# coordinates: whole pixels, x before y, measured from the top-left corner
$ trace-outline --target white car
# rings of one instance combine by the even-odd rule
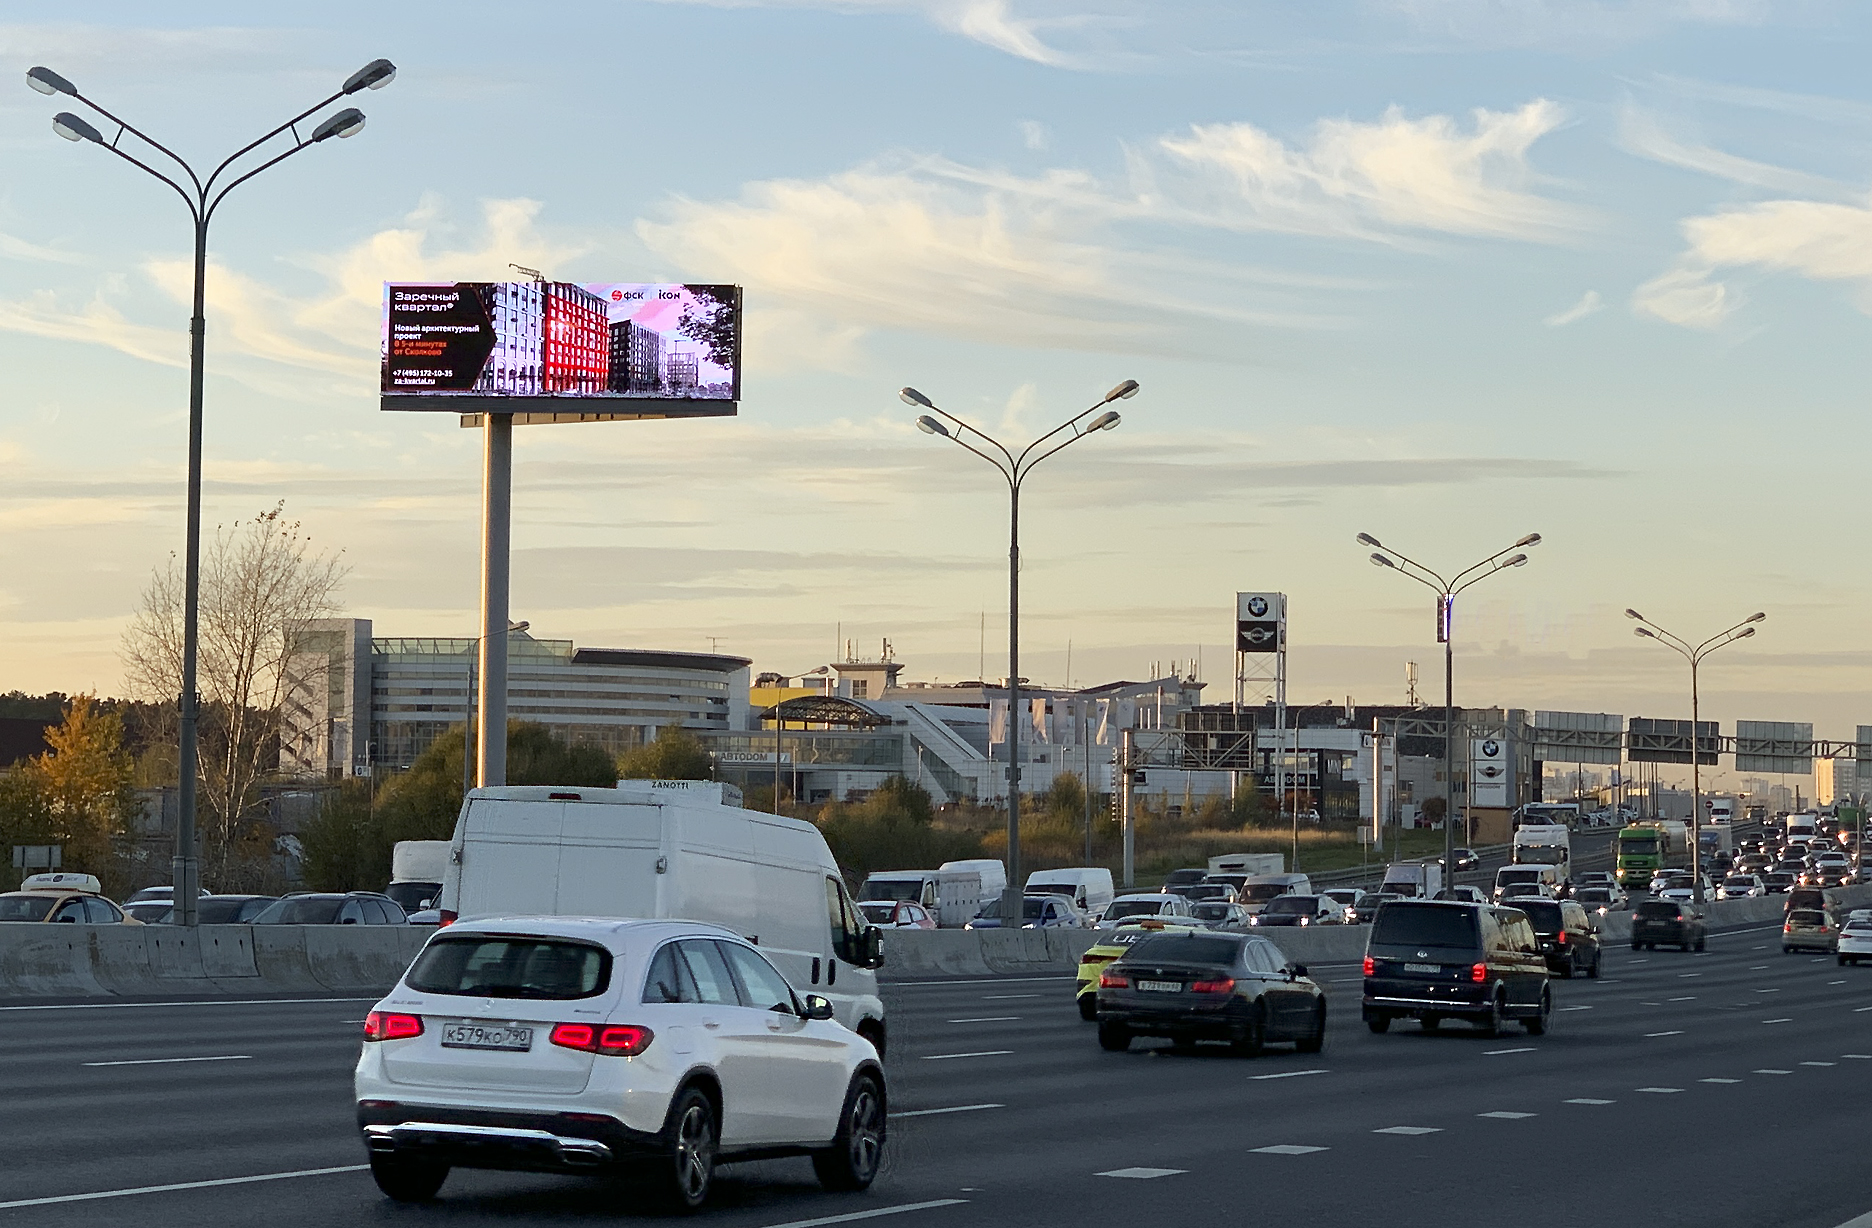
[[[1725,879],[1718,893],[1718,898],[1727,900],[1741,898],[1760,897],[1766,895],[1766,889],[1758,876],[1751,874],[1732,875]]]
[[[1182,896],[1168,893],[1134,893],[1118,896],[1105,910],[1097,925],[1098,929],[1113,929],[1124,921],[1149,916],[1186,918],[1191,916],[1191,903]]]
[[[398,984],[369,1013],[354,1081],[359,1119],[375,1180],[385,1196],[404,1203],[432,1198],[455,1166],[575,1173],[623,1172],[646,1176],[663,1202],[690,1211],[707,1199],[716,1163],[771,1155],[807,1155],[828,1189],[863,1190],[877,1173],[886,1137],[886,1090],[878,1054],[871,1042],[833,1021],[831,1002],[815,993],[800,998],[762,952],[726,928],[697,922],[525,917],[458,922],[433,936]]]
[[[1842,967],[1848,963],[1856,965],[1863,959],[1872,959],[1872,916],[1861,917],[1856,913],[1838,933],[1836,951],[1838,962]]]

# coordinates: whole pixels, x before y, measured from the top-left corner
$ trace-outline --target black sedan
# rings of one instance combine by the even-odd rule
[[[1407,898],[1399,894],[1382,892],[1367,892],[1359,897],[1352,907],[1351,913],[1352,921],[1357,924],[1371,924],[1381,906],[1387,903]]]
[[[1474,850],[1466,847],[1459,847],[1453,850],[1454,873],[1461,873],[1473,871],[1480,868],[1481,860]],[[1443,859],[1439,859],[1438,864],[1442,864]]]
[[[1180,1049],[1202,1040],[1226,1041],[1240,1054],[1253,1054],[1269,1041],[1292,1041],[1300,1053],[1319,1053],[1325,1039],[1326,1005],[1322,989],[1307,976],[1304,966],[1289,964],[1271,941],[1250,935],[1167,933],[1141,939],[1102,973],[1096,998],[1100,1047],[1123,1052],[1137,1036],[1168,1037]]]

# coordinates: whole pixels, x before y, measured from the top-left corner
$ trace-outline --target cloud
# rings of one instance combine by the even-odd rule
[[[1016,57],[1049,67],[1083,67],[1084,60],[1042,40],[1042,29],[1082,25],[1086,19],[1083,14],[1059,13],[1045,18],[1018,14],[1009,0],[669,0],[725,8],[771,7],[782,8],[806,8],[848,13],[904,13],[917,15],[940,29]]]
[[[1290,149],[1278,139],[1248,123],[1193,125],[1187,137],[1166,137],[1158,143],[1173,159],[1208,178],[1198,186],[1190,207],[1208,210],[1217,225],[1378,239],[1395,230],[1550,239],[1581,224],[1577,211],[1522,190],[1532,175],[1526,158],[1533,143],[1563,123],[1564,111],[1543,98],[1510,113],[1477,109],[1467,132],[1449,115],[1411,119],[1392,106],[1376,124],[1341,119],[1320,121],[1306,149]]]
[[[1714,329],[1725,321],[1737,304],[1723,283],[1711,280],[1707,269],[1679,268],[1668,272],[1638,287],[1631,298],[1634,312],[1686,327]]]
[[[0,301],[0,329],[43,338],[100,345],[158,365],[181,367],[186,365],[187,333],[133,323],[100,295],[78,308],[64,306],[56,295],[41,291],[24,300]]]
[[[1555,327],[1564,327],[1599,311],[1604,306],[1598,291],[1588,290],[1576,303],[1562,311],[1546,317],[1543,323]]]
[[[1045,124],[1034,120],[1021,120],[1017,126],[1026,148],[1035,151],[1040,151],[1047,148],[1050,140],[1048,128]]]
[[[1772,0],[1501,0],[1382,0],[1384,5],[1426,30],[1463,41],[1497,46],[1576,45],[1631,41],[1659,34],[1679,24],[1745,25],[1762,23],[1773,15]]]
[[[1845,194],[1845,186],[1829,179],[1737,156],[1707,145],[1683,142],[1670,135],[1656,116],[1630,106],[1621,113],[1617,141],[1628,152],[1650,160],[1753,187],[1778,191],[1833,196]]]

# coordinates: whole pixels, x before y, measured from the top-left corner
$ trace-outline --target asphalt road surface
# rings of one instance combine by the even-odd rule
[[[1863,1107],[1872,1099],[1872,970],[1780,951],[1775,930],[1716,934],[1706,955],[1608,950],[1602,980],[1555,981],[1556,1021],[1548,1036],[1487,1038],[1457,1025],[1431,1036],[1404,1022],[1376,1037],[1358,1021],[1356,967],[1315,967],[1333,1009],[1325,1052],[1236,1058],[1220,1046],[1178,1056],[1152,1040],[1109,1055],[1076,1015],[1063,977],[890,985],[892,1130],[886,1170],[867,1195],[823,1194],[803,1159],[724,1168],[705,1222],[740,1228],[879,1221],[904,1228],[1226,1222],[1387,1227],[1490,1221],[1526,1226],[1604,1224],[1834,1228],[1872,1209]],[[631,1192],[596,1179],[456,1171],[433,1207],[395,1207],[374,1190],[352,1122],[350,1070],[367,1001],[327,1000],[0,1008],[7,1113],[0,1120],[0,1224],[280,1227],[383,1224],[528,1225],[645,1217]]]

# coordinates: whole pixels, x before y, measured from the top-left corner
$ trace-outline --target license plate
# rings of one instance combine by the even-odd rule
[[[1141,980],[1136,983],[1139,991],[1146,992],[1165,992],[1170,993],[1181,992],[1183,986],[1181,982],[1173,981]]]
[[[1441,966],[1436,964],[1406,963],[1404,967],[1404,971],[1418,973],[1436,973],[1441,971]]]
[[[444,1047],[512,1051],[526,1051],[531,1049],[534,1030],[531,1026],[506,1026],[460,1023],[451,1023],[443,1026],[440,1044]]]

